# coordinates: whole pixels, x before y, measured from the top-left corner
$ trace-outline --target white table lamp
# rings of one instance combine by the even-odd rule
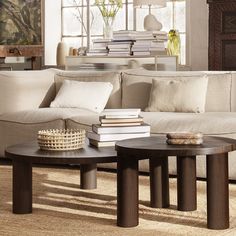
[[[133,2],[133,6],[137,8],[143,8],[148,7],[149,9],[149,13],[144,19],[144,29],[148,31],[159,31],[163,28],[162,27],[161,21],[160,23],[152,13],[151,15],[151,8],[159,8],[166,7],[166,0],[134,0]]]

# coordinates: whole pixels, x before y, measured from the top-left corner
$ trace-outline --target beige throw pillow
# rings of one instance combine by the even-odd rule
[[[113,88],[112,84],[108,82],[81,82],[70,80],[64,80],[62,85],[56,96],[56,98],[51,102],[50,107],[57,108],[79,108],[89,110],[98,113],[102,112],[106,105]]]
[[[190,112],[201,113],[205,111],[206,95],[208,83],[208,79],[207,76],[196,78],[185,78],[175,79],[169,80],[171,79],[157,80],[153,79],[152,87],[148,106],[144,111],[156,112],[154,111],[165,112]]]

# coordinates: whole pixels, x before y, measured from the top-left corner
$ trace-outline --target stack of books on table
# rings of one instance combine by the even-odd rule
[[[132,48],[133,55],[136,56],[147,55],[147,56],[156,54],[159,55],[167,55],[167,53],[165,47],[164,42],[162,42],[154,40],[137,40],[134,44]]]
[[[165,48],[165,43],[167,40],[167,33],[162,31],[140,31],[137,36],[136,40],[133,45],[132,49],[133,55],[137,55],[135,56],[142,55],[147,55],[147,56],[156,54],[157,55],[167,55],[167,52]]]
[[[96,124],[92,125],[92,131],[87,132],[87,136],[91,145],[98,147],[114,146],[116,141],[132,138],[146,137],[150,137],[150,125],[143,123],[143,119],[140,115],[140,109],[105,109],[103,113],[101,114],[100,119],[100,124]]]
[[[93,45],[92,49],[89,50],[89,52],[87,52],[87,56],[107,56],[108,54],[108,43],[112,40],[104,39],[94,39],[93,41]]]
[[[132,40],[116,41],[114,40],[108,43],[108,49],[109,51],[108,56],[130,56],[131,54],[131,49],[133,42]]]
[[[168,37],[167,38],[167,33],[163,31],[127,31],[123,30],[121,31],[117,31],[113,33],[114,37],[113,40],[118,41],[129,41],[127,40],[133,41],[131,51],[131,55],[138,56],[149,56],[154,54],[159,55],[167,55],[167,53],[165,47],[165,42],[167,41]]]

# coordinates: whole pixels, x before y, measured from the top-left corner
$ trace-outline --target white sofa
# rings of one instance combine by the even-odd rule
[[[64,79],[69,79],[85,81],[110,81],[113,85],[113,91],[107,104],[107,108],[140,108],[144,109],[148,103],[152,80],[154,78],[177,76],[181,76],[190,77],[194,75],[198,75],[207,74],[209,79],[208,86],[205,113],[141,112],[145,122],[151,124],[151,131],[152,135],[164,134],[168,132],[179,131],[199,131],[207,135],[236,138],[236,72],[161,72],[147,71],[142,69],[136,70],[129,70],[121,72],[87,72],[63,71],[52,69],[42,71],[13,72],[0,72],[0,156],[4,158],[4,151],[7,146],[35,139],[37,135],[37,131],[41,129],[54,128],[84,128],[87,130],[91,129],[91,124],[98,123],[98,114],[84,110],[72,108],[49,108],[49,104],[54,98],[60,87],[61,83]],[[231,152],[229,160],[229,173],[230,179],[236,180],[236,152]],[[205,158],[198,156],[197,163],[197,175],[200,177],[205,177]],[[176,173],[175,158],[170,156],[170,163],[169,167],[171,175]],[[147,160],[140,163],[140,170],[145,171],[149,169]],[[105,164],[106,167],[115,167],[115,164]]]

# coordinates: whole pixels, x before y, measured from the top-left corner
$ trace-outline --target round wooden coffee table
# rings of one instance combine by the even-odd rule
[[[43,164],[80,164],[80,181],[81,179],[80,187],[83,189],[93,189],[97,187],[97,180],[96,175],[97,167],[97,163],[102,163],[117,162],[117,153],[113,147],[96,148],[85,144],[84,148],[78,150],[72,151],[48,151],[40,150],[37,142],[27,142],[29,143],[20,144],[12,146],[7,148],[5,152],[6,157],[12,159],[13,163],[13,213],[20,214],[32,213],[32,163]]]
[[[150,167],[151,207],[169,207],[169,191],[168,168],[168,156],[177,156],[177,184],[178,210],[185,211],[191,211],[196,209],[197,205],[196,196],[196,155],[206,155],[207,173],[207,227],[213,229],[225,229],[229,227],[229,201],[228,178],[228,152],[236,150],[236,140],[226,138],[210,137],[204,137],[204,143],[200,145],[168,145],[164,136],[158,137],[139,138],[120,141],[116,143],[117,157],[117,221],[117,225],[123,227],[132,227],[138,225],[138,161],[144,159],[149,159]]]

